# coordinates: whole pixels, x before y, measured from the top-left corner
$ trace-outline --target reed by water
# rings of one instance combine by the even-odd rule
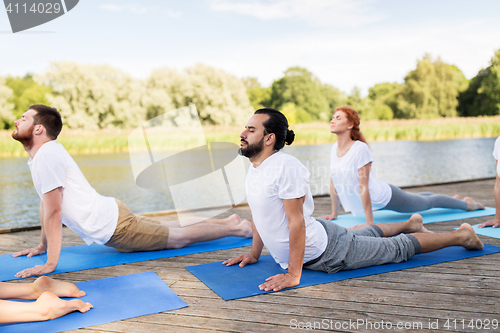
[[[500,115],[491,117],[463,118],[449,118],[413,120],[395,120],[385,121],[379,120],[365,121],[361,123],[361,129],[368,141],[415,140],[442,140],[463,138],[500,137]],[[86,154],[124,152],[128,152],[128,138],[132,129],[114,130],[110,129],[94,130],[69,129],[64,128],[58,139],[71,154]],[[149,139],[151,146],[156,149],[173,150],[191,147],[196,140],[198,133],[191,133],[184,130],[170,130],[168,131],[155,131]],[[305,145],[326,143],[335,141],[335,136],[329,132],[329,123],[317,122],[316,123],[298,124],[290,127],[296,134],[294,145]],[[239,143],[239,136],[244,126],[203,126],[206,141],[211,142],[228,142]],[[11,138],[11,130],[0,131],[0,157],[27,156],[21,144]]]

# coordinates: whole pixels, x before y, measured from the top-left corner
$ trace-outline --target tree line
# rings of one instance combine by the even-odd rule
[[[200,118],[204,124],[224,125],[243,124],[256,108],[271,107],[281,110],[292,124],[328,120],[337,106],[348,104],[358,110],[362,119],[427,118],[492,115],[500,115],[500,48],[494,54],[488,67],[481,70],[469,81],[457,67],[426,55],[417,61],[416,67],[406,75],[403,83],[391,82],[380,83],[369,88],[368,96],[362,97],[359,87],[347,94],[328,84],[324,84],[305,68],[293,67],[286,70],[283,76],[268,87],[262,87],[256,78],[239,78],[223,71],[203,64],[198,64],[180,71],[168,68],[155,69],[148,78],[140,80],[132,77],[123,71],[108,65],[92,64],[79,64],[72,62],[54,62],[41,74],[28,74],[23,77],[0,77],[0,129],[12,128],[14,120],[18,118],[33,104],[47,104],[58,108],[61,112],[65,125],[70,128],[98,129],[103,128],[131,128],[166,112],[191,104],[196,105]]]

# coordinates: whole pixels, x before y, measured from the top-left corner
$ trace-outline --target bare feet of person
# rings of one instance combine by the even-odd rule
[[[208,219],[207,222],[219,224],[228,225],[239,225],[242,221],[239,215],[235,214],[233,214],[228,217],[223,219]]]
[[[470,224],[466,223],[463,223],[457,231],[462,232],[464,237],[464,241],[462,245],[465,248],[469,250],[481,250],[485,247],[481,241]]]
[[[461,196],[460,196],[457,194],[452,197],[460,200],[462,200]]]
[[[75,284],[67,282],[55,280],[47,276],[43,276],[36,279],[32,284],[36,296],[34,299],[38,298],[43,292],[49,291],[59,297],[82,297],[86,295],[86,293],[78,288]]]
[[[230,222],[237,225],[241,223],[242,221],[239,215],[235,214],[233,214],[227,218],[229,221]]]
[[[409,229],[405,230],[405,233],[418,233],[422,232],[421,230],[423,229],[428,230],[423,227],[423,219],[421,215],[419,214],[413,214],[408,221],[408,228]]]
[[[79,311],[83,313],[93,308],[92,304],[77,299],[68,301],[62,300],[52,292],[47,291],[42,293],[38,299],[36,300],[35,304],[40,307],[43,319],[41,320],[48,320],[58,318],[67,314],[74,311]]]
[[[253,231],[251,222],[248,220],[243,220],[239,225],[238,223],[238,227],[240,227],[240,231],[239,236],[247,238],[251,238],[253,235]]]
[[[485,206],[480,203],[469,197],[464,197],[463,201],[467,202],[467,211],[481,210],[486,208],[485,207]]]

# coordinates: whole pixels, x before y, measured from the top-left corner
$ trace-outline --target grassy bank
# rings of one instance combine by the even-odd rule
[[[362,122],[361,128],[368,141],[411,140],[440,140],[462,138],[500,137],[500,116],[493,117],[463,118],[446,118],[426,120],[408,120],[370,121]],[[63,129],[58,141],[62,143],[71,154],[88,154],[101,153],[128,152],[128,137],[132,130],[98,130],[94,131]],[[329,133],[329,123],[310,123],[291,126],[296,134],[295,145],[304,145],[334,142],[335,136]],[[152,147],[168,150],[190,147],[195,139],[195,135],[188,132],[174,131],[157,132],[149,139]],[[229,142],[238,143],[243,126],[206,126],[203,131],[208,142]],[[0,131],[0,157],[27,156],[22,146],[11,138],[11,131]]]

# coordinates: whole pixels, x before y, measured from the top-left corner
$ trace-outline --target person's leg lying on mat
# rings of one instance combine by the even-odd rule
[[[105,245],[112,247],[122,252],[156,251],[160,250],[181,248],[194,243],[208,241],[230,236],[236,236],[248,238],[252,238],[252,227],[250,221],[246,220],[241,220],[238,215],[234,214],[224,219],[208,219],[197,223],[182,227],[178,221],[164,221],[156,218],[139,215],[132,212],[129,207],[119,200],[116,200],[119,212],[117,225],[114,233]]]
[[[71,283],[55,280],[43,275],[32,283],[12,283],[0,282],[0,323],[30,322],[37,321],[43,321],[57,318],[74,311],[86,312],[92,308],[92,304],[78,300],[73,300],[65,301],[58,297],[80,297],[85,296],[85,292],[81,290],[75,285]],[[34,302],[27,303],[5,300],[7,299],[18,299],[37,300]]]
[[[396,263],[406,261],[417,254],[431,252],[451,246],[461,246],[469,250],[483,250],[483,245],[471,226],[465,223],[457,230],[443,233],[434,233],[427,230],[422,223],[422,217],[418,214],[414,214],[408,221],[397,223],[380,223],[360,229],[350,231],[346,237],[349,247],[347,254],[336,264],[329,268],[331,272],[341,270],[348,270],[390,263]],[[337,253],[332,250],[324,260],[330,259]],[[349,236],[354,233],[355,237]]]

